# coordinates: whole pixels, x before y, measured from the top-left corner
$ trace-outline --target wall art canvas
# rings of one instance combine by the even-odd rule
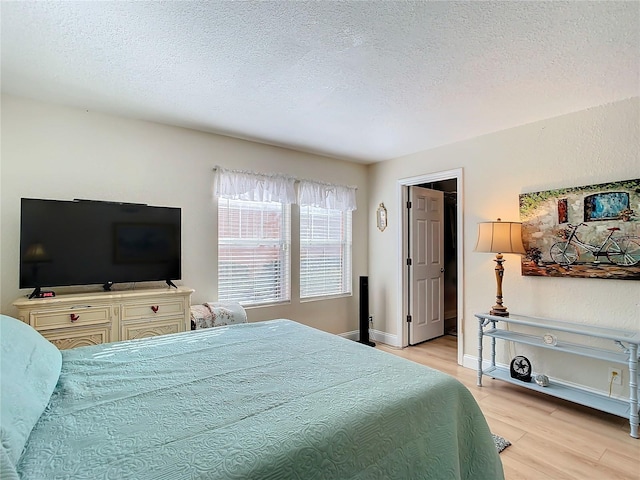
[[[524,244],[527,255],[522,257],[522,274],[529,276],[570,277],[640,280],[640,178],[609,183],[521,194],[519,200]]]

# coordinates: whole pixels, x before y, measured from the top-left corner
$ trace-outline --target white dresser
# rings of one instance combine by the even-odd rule
[[[62,295],[51,298],[33,299],[21,298],[12,303],[18,310],[18,318],[38,330],[42,335],[61,349],[174,333],[190,330],[190,297],[194,290],[184,287],[177,288],[146,289],[123,291],[82,293]]]

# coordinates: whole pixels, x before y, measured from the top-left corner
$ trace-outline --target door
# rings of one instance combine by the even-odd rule
[[[413,345],[440,336],[444,335],[444,219],[443,192],[410,185],[409,190],[410,205],[409,212],[410,233],[409,238],[409,312],[411,319],[409,326],[409,344]]]

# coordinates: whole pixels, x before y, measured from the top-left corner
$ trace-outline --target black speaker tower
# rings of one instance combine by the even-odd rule
[[[358,342],[370,346],[375,346],[375,343],[369,340],[369,303],[368,280],[368,276],[360,276],[359,279],[359,338]]]

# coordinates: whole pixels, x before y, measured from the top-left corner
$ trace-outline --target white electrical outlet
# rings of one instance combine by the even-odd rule
[[[608,373],[608,382],[610,382],[616,385],[622,385],[622,372],[620,369],[614,368],[609,368]],[[613,376],[613,380],[612,382],[612,378]]]

